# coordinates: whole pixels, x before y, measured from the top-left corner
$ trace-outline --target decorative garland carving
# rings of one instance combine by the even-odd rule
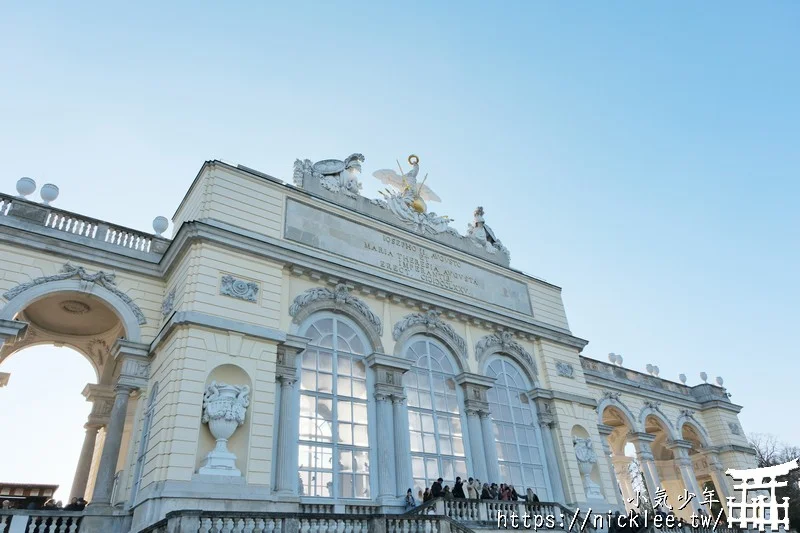
[[[140,325],[146,324],[146,319],[144,314],[141,310],[131,298],[117,287],[114,273],[107,273],[103,271],[99,271],[94,274],[89,274],[84,267],[71,265],[70,263],[66,263],[62,268],[60,273],[49,276],[43,276],[21,284],[7,291],[2,296],[9,301],[29,289],[33,287],[48,283],[76,278],[88,283],[94,283],[102,287],[111,292],[122,300],[132,311]]]
[[[513,354],[525,361],[535,373],[536,367],[532,357],[517,341],[513,339],[513,333],[506,331],[496,333],[482,337],[476,344],[475,351],[476,357],[480,360],[488,350],[496,347],[501,351]]]
[[[333,291],[325,287],[319,287],[308,289],[296,297],[290,307],[289,314],[295,319],[303,308],[317,301],[332,301],[336,307],[350,306],[359,314],[364,317],[373,329],[380,335],[382,328],[381,319],[372,311],[366,303],[357,297],[350,294],[349,288],[343,284],[338,284]]]
[[[393,337],[396,342],[406,330],[414,326],[422,325],[429,331],[439,330],[446,337],[456,345],[462,357],[466,357],[467,348],[465,340],[454,330],[452,326],[445,322],[440,318],[441,312],[434,310],[430,310],[425,313],[415,313],[407,315],[395,324],[393,330]]]

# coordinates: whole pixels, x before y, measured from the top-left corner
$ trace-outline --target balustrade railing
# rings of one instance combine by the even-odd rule
[[[49,206],[0,193],[0,217],[11,217],[16,216],[30,223],[38,224],[45,228],[53,229],[62,232],[118,247],[146,253],[164,253],[169,242],[164,238],[109,223]]]
[[[0,510],[0,533],[14,533],[18,532],[31,533],[80,533],[80,528],[83,517],[83,512],[49,511],[15,510]]]

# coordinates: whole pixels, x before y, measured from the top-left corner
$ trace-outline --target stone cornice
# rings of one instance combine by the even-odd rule
[[[572,402],[594,408],[598,405],[598,404],[596,399],[566,392],[540,388],[536,388],[528,392],[527,395],[531,400],[542,399],[552,399],[567,402]]]
[[[213,220],[187,222],[181,226],[157,265],[149,254],[127,256],[115,250],[98,249],[72,239],[72,234],[56,230],[49,232],[40,231],[48,228],[17,228],[4,217],[0,221],[0,242],[35,250],[52,255],[54,251],[63,259],[135,274],[163,281],[194,242],[210,242],[228,249],[277,262],[289,268],[297,276],[323,277],[349,281],[370,292],[381,293],[411,308],[440,310],[449,318],[453,318],[492,330],[511,329],[521,338],[532,340],[540,337],[581,350],[589,342],[574,336],[567,330],[546,324],[526,315],[488,304],[466,303],[454,296],[432,288],[422,289],[410,282],[375,268],[311,249],[282,239],[273,238]],[[510,273],[497,266],[498,272]]]
[[[596,372],[584,368],[584,376],[587,384],[622,393],[639,397],[645,397],[661,401],[672,406],[680,408],[688,408],[699,411],[717,408],[736,413],[741,412],[742,406],[728,402],[717,400],[700,404],[695,398],[670,391],[658,389],[627,381],[621,381],[609,375]]]
[[[650,443],[655,440],[656,436],[652,434],[644,432],[628,432],[628,439],[632,441],[637,441],[641,442]]]
[[[730,445],[723,445],[718,447],[718,453],[734,452],[743,453],[750,455],[756,456],[757,455],[756,451],[752,448],[745,446],[732,444]]]
[[[0,345],[4,340],[13,339],[25,331],[29,323],[21,321],[0,319]]]
[[[375,352],[370,355],[365,359],[369,367],[382,367],[404,372],[410,369],[413,365],[412,361],[401,357]]]
[[[195,311],[177,311],[171,315],[169,320],[163,326],[150,345],[150,351],[155,352],[163,341],[167,339],[171,332],[180,326],[196,326],[228,332],[233,332],[248,336],[282,343],[287,341],[288,334],[271,328],[247,324],[232,320]]]
[[[598,424],[597,427],[599,432],[601,436],[606,436],[606,437],[612,434],[616,427],[604,424]]]
[[[689,441],[676,439],[665,443],[665,447],[670,450],[681,449],[689,450],[692,449],[692,443]]]

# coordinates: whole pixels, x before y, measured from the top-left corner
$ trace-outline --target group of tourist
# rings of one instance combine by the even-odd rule
[[[525,500],[526,503],[539,503],[539,497],[529,488],[524,496],[520,495],[512,485],[491,483],[483,483],[478,479],[469,478],[465,483],[457,476],[452,490],[449,485],[443,486],[443,479],[439,478],[429,487],[419,491],[416,500],[411,489],[407,491],[405,502],[406,509],[416,507],[418,501],[424,503],[437,498],[452,499],[472,499],[514,501]]]
[[[34,500],[30,501],[24,508],[28,510],[65,511],[83,511],[87,504],[86,499],[74,497],[67,506],[63,506],[62,502],[51,498],[44,502],[44,504],[40,506],[38,502]],[[15,503],[9,500],[4,500],[2,503],[2,509],[16,509]]]

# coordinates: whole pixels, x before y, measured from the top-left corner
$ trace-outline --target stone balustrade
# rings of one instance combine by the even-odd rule
[[[75,237],[76,241],[88,244],[95,244],[107,249],[128,250],[145,254],[156,254],[160,256],[167,248],[170,241],[162,237],[111,224],[106,222],[34,202],[0,193],[0,223],[7,222],[11,224],[12,219],[29,229],[41,228],[43,232],[55,230]]]
[[[83,517],[83,512],[50,511],[15,510],[0,510],[0,532],[5,533],[80,533],[80,528]]]

